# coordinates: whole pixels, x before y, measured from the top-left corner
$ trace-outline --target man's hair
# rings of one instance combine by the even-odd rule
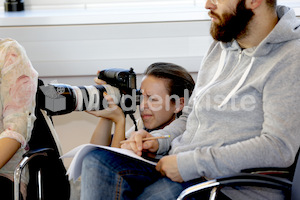
[[[277,0],[266,0],[266,4],[272,8],[275,9],[277,5]]]

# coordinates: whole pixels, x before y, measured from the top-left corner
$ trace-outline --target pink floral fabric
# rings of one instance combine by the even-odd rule
[[[21,159],[26,150],[24,148],[26,147],[27,143],[30,138],[34,120],[35,120],[34,112],[35,104],[35,97],[37,86],[37,81],[38,75],[34,68],[33,68],[24,48],[14,40],[10,39],[0,39],[0,71],[1,69],[0,78],[0,140],[3,138],[10,138],[14,139],[20,143],[22,147],[17,152],[0,170],[0,174],[5,174],[11,177],[15,168]],[[22,177],[24,182],[28,181],[27,177]]]
[[[12,98],[11,102],[9,102],[6,106],[3,111],[3,115],[4,117],[9,115],[17,111],[22,111],[23,107],[28,107],[32,103],[34,95],[36,91],[36,85],[34,80],[29,77],[25,75],[21,75],[21,76],[17,78],[15,84],[11,86],[10,91],[9,89],[9,94]]]

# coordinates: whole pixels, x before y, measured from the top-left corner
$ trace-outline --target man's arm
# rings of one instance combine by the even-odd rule
[[[273,69],[267,80],[262,92],[263,109],[264,113],[262,113],[264,119],[261,131],[261,135],[253,138],[226,145],[217,145],[196,148],[195,150],[183,152],[177,154],[177,160],[179,171],[184,181],[187,181],[201,176],[216,177],[238,172],[242,169],[256,167],[268,167],[272,166],[283,167],[287,167],[293,163],[296,153],[299,148],[300,134],[299,135],[300,113],[300,77],[300,71],[299,62],[293,62],[294,64],[283,66],[279,69]]]

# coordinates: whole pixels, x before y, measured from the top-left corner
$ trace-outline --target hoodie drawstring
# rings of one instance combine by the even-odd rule
[[[202,89],[196,94],[195,99],[199,97],[201,93],[203,94],[207,89],[208,88],[212,85],[221,74],[222,71],[225,65],[225,61],[227,53],[226,49],[225,51],[224,49],[221,54],[219,64],[216,72],[210,82]]]
[[[221,54],[219,63],[218,68],[213,78],[208,85],[210,85],[214,82],[215,82],[216,79],[220,76],[223,69],[225,65],[225,61],[227,53],[227,51],[223,50]]]
[[[230,99],[242,85],[245,81],[253,65],[253,63],[255,59],[255,57],[252,57],[251,61],[241,78],[237,84],[226,97],[223,101],[218,107],[219,108],[220,108],[227,103]]]
[[[200,95],[204,93],[217,79],[220,76],[225,65],[227,52],[226,50],[223,50],[221,54],[219,64],[216,72],[210,82],[202,89],[196,94],[195,99],[200,97]],[[255,57],[252,57],[251,61],[241,78],[237,84],[229,93],[225,98],[222,103],[217,107],[220,108],[227,103],[230,99],[237,91],[242,85],[245,81],[253,65],[253,63],[255,59]],[[239,57],[237,64],[236,63],[235,68],[238,66],[241,60],[242,54],[240,54]]]

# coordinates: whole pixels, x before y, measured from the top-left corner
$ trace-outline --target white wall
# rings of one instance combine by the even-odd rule
[[[39,72],[41,77],[74,76],[83,76],[94,75],[99,70],[112,67],[126,68],[133,67],[137,73],[142,73],[146,66],[153,62],[160,61],[168,61],[183,64],[191,71],[198,71],[199,63],[205,52],[207,46],[211,40],[208,34],[208,29],[209,23],[207,21],[177,22],[155,23],[122,24],[90,25],[54,26],[5,27],[0,28],[0,37],[11,37],[17,39],[25,48],[35,67]]]

